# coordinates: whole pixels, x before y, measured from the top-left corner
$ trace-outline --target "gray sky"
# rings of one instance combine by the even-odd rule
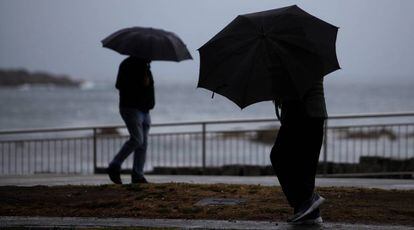
[[[58,74],[68,74],[74,78],[108,80],[113,80],[119,63],[124,57],[110,50],[102,48],[100,40],[114,31],[124,27],[135,26],[157,27],[172,31],[179,35],[187,45],[195,60],[180,63],[158,62],[153,63],[153,72],[161,80],[176,80],[197,81],[199,64],[199,56],[196,49],[200,47],[239,14],[265,10],[295,4],[312,14],[340,27],[337,44],[337,50],[340,63],[343,69],[332,74],[329,78],[336,81],[385,81],[390,78],[402,82],[411,81],[414,77],[414,1],[408,0],[307,0],[300,1],[262,0],[258,1],[246,0],[146,0],[119,0],[0,0],[0,68],[25,68],[31,71],[47,71]]]

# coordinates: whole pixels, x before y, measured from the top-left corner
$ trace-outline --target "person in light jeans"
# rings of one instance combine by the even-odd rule
[[[134,57],[128,57],[120,64],[116,85],[116,87],[119,91],[119,108],[120,114],[127,127],[129,134],[129,138],[124,144],[109,164],[107,172],[111,181],[117,184],[123,184],[120,175],[122,164],[131,153],[134,153],[133,166],[131,176],[131,183],[148,183],[144,175],[144,170],[148,141],[148,135],[151,123],[150,110],[154,108],[155,103],[154,90],[154,83],[150,68],[149,61]]]

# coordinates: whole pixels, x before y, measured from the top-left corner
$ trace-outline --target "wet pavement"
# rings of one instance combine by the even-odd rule
[[[347,229],[370,230],[378,230],[382,229],[399,230],[405,230],[414,229],[414,227],[405,226],[377,225],[348,224],[342,223],[324,223],[323,225],[309,226],[295,226],[283,223],[264,221],[238,221],[216,220],[199,220],[177,219],[146,219],[124,218],[95,218],[73,217],[0,217],[0,228],[2,229],[7,227],[12,228],[20,227],[33,228],[64,228],[68,229],[79,228],[94,228],[98,227],[111,228],[133,228],[142,227],[154,229],[159,228],[197,229],[270,229],[283,230],[308,229],[312,230],[322,229],[349,230]]]
[[[19,186],[27,186],[44,185],[48,186],[65,185],[98,185],[111,183],[107,175],[102,174],[94,175],[66,175],[44,174],[36,174],[38,175],[22,176],[0,176],[0,186],[12,185]],[[178,183],[209,184],[221,183],[230,184],[248,184],[268,186],[278,186],[279,184],[275,176],[204,176],[182,175],[148,175],[147,178],[150,183],[167,183],[171,182]],[[414,190],[414,179],[380,179],[348,178],[316,178],[316,186],[325,187],[350,187],[369,188],[408,190]],[[125,183],[129,183],[130,179],[128,175],[123,175],[122,179]]]

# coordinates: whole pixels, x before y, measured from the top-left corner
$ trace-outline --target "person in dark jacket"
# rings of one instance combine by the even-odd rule
[[[279,117],[278,109],[281,108],[280,120],[281,124],[278,134],[270,155],[271,162],[280,184],[289,204],[294,210],[294,215],[287,221],[293,224],[316,224],[322,222],[319,207],[325,199],[314,192],[316,171],[323,139],[324,122],[327,117],[323,85],[323,79],[319,80],[309,89],[305,95],[301,97],[297,94],[293,85],[290,79],[285,71],[283,80],[274,86],[280,88],[275,88],[275,92],[280,92],[275,97],[276,114]]]
[[[120,65],[116,82],[116,87],[119,92],[119,108],[120,114],[125,123],[130,136],[109,164],[107,171],[110,178],[115,184],[122,184],[120,173],[121,166],[125,159],[134,151],[133,167],[131,175],[131,183],[148,183],[144,176],[143,168],[145,163],[147,146],[147,139],[151,122],[149,111],[154,108],[155,103],[154,88],[154,83],[150,67],[150,61],[135,57],[127,57]]]

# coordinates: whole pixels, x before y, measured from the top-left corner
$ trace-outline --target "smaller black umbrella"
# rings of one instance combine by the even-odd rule
[[[111,49],[121,54],[133,56],[149,60],[157,60],[174,61],[178,62],[184,60],[192,58],[186,46],[178,36],[171,32],[160,29],[140,27],[131,27],[119,30],[113,33],[101,41],[103,46],[103,47]]]

